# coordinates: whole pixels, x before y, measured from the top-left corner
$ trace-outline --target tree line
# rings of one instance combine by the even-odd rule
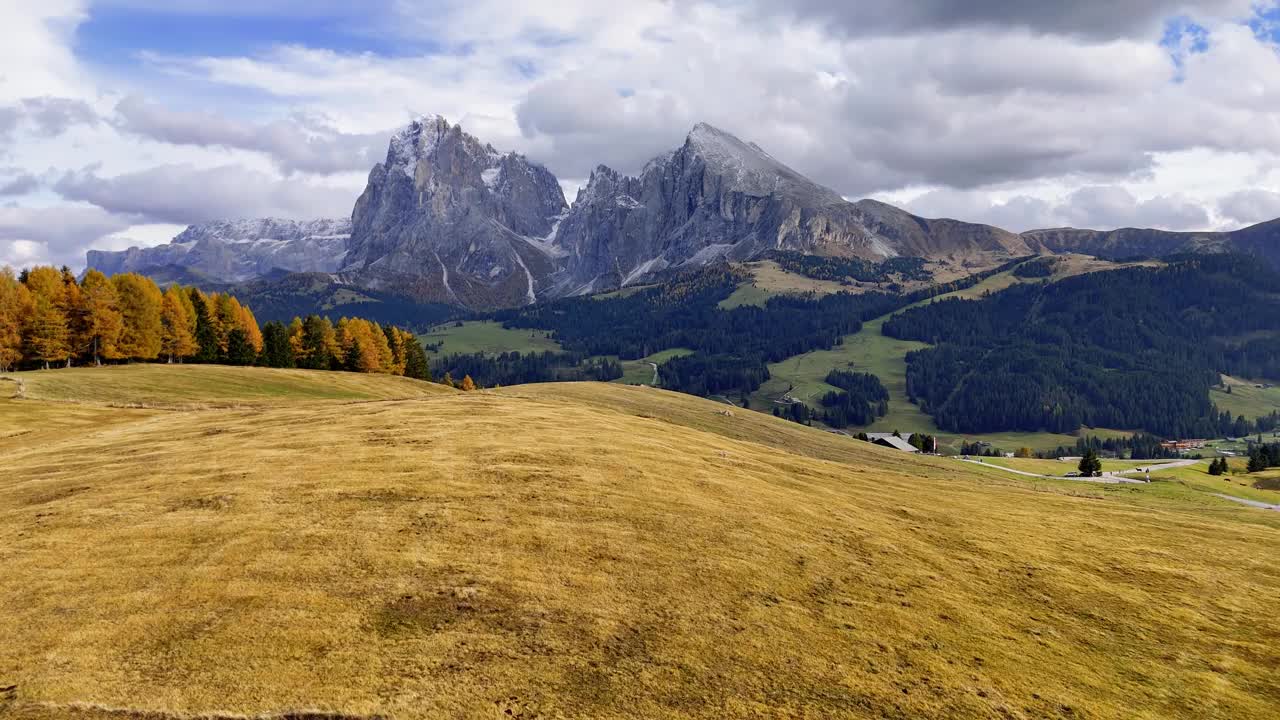
[[[99,365],[104,361],[146,361],[251,362],[263,348],[263,338],[252,311],[232,296],[173,285],[163,291],[150,279],[130,272],[109,278],[95,270],[89,270],[80,281],[67,268],[35,267],[16,276],[7,268],[0,270],[0,368],[70,366],[78,362]]]
[[[833,370],[825,377],[825,382],[840,389],[824,395],[821,402],[823,409],[821,417],[824,423],[833,428],[843,428],[851,426],[866,426],[888,413],[889,393],[877,376],[867,373],[858,373],[841,370]]]
[[[785,270],[811,278],[848,284],[852,281],[883,283],[894,281],[895,277],[909,281],[929,281],[932,276],[925,268],[926,262],[923,258],[909,257],[890,258],[880,262],[871,261],[855,258],[824,257],[789,251],[775,251],[768,256]]]
[[[193,362],[384,373],[431,379],[426,357],[415,335],[392,325],[382,326],[365,319],[342,318],[335,324],[320,315],[296,318],[288,325],[274,321],[260,327],[252,310],[232,295],[173,285],[163,289],[147,277],[127,272],[110,278],[91,268],[78,280],[69,269],[41,266],[15,274],[8,268],[0,269],[0,370],[128,361]]]
[[[1280,443],[1259,443],[1250,443],[1247,471],[1251,473],[1260,472],[1275,467],[1280,467]]]
[[[538,353],[523,353],[512,351],[501,353],[454,354],[431,362],[431,371],[435,377],[461,377],[470,378],[481,387],[547,382],[588,381],[609,381],[622,377],[623,371],[620,362],[607,358],[592,358],[580,353],[565,353],[549,351]]]

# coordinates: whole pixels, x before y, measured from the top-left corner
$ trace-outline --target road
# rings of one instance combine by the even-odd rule
[[[1184,467],[1196,464],[1199,460],[1183,460],[1166,463],[1156,463],[1131,470],[1110,472],[1105,473],[1100,477],[1072,477],[1040,474],[1001,466],[972,459],[962,459],[962,461],[980,465],[1015,474],[1042,479],[1052,479],[1111,484],[1127,483],[1136,484],[1145,482],[1144,480],[1131,478],[1124,476],[1135,473],[1142,474],[1149,468],[1156,472],[1179,467]]]
[[[1252,507],[1267,510],[1280,511],[1280,505],[1269,504],[1264,502],[1237,497],[1224,494],[1214,493],[1214,495],[1220,498],[1242,504]]]
[[[660,378],[659,375],[658,364],[654,362],[650,362],[646,363],[653,367],[654,374],[652,384],[655,387],[659,385]]]

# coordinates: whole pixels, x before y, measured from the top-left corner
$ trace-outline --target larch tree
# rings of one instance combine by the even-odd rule
[[[141,360],[155,360],[161,353],[163,329],[162,318],[163,296],[157,285],[149,278],[133,273],[127,273],[113,276],[112,283],[116,290],[123,323],[123,329],[117,347],[123,357]]]
[[[309,363],[310,351],[306,341],[306,333],[303,321],[300,317],[294,317],[287,329],[287,335],[290,352],[294,364],[298,367],[310,367]]]
[[[17,279],[9,267],[0,268],[0,372],[6,372],[13,368],[23,357],[23,329],[25,321],[32,314],[32,298],[26,286]]]
[[[84,350],[92,356],[95,365],[100,365],[103,358],[110,360],[122,358],[117,346],[123,327],[123,320],[119,308],[118,295],[112,282],[103,273],[91,268],[86,273],[80,285],[80,299],[84,314],[84,324],[87,346]]]
[[[66,364],[70,366],[72,359],[86,354],[91,350],[92,338],[87,309],[81,287],[69,267],[63,266],[60,271],[64,289],[61,308],[67,319],[68,341],[71,352]]]
[[[245,333],[248,344],[256,355],[262,352],[264,343],[264,339],[259,325],[254,314],[249,307],[240,305],[240,321],[239,325]]]
[[[190,297],[177,286],[171,286],[163,295],[161,313],[161,353],[167,357],[169,364],[195,355],[199,348],[194,335],[187,309],[187,303],[182,302],[184,297]]]
[[[472,391],[476,390],[476,385],[470,375],[466,374],[459,387],[464,391]]]
[[[51,362],[65,362],[71,357],[71,351],[67,317],[64,311],[66,292],[61,274],[53,267],[38,267],[30,270],[26,277],[26,285],[31,297],[31,310],[24,325],[26,352],[33,360],[42,362],[46,370]]]
[[[217,318],[219,346],[222,355],[226,355],[231,332],[238,328],[243,329],[242,325],[241,306],[235,297],[225,294],[215,294],[210,296],[214,309],[214,314]]]

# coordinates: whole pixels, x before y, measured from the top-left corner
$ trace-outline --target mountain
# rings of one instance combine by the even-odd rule
[[[1111,259],[1140,256],[1157,257],[1183,253],[1240,253],[1254,255],[1268,260],[1275,268],[1280,269],[1280,218],[1231,232],[1176,232],[1147,229],[1126,228],[1110,231],[1087,230],[1068,228],[1034,230],[1022,234],[1030,243],[1041,245],[1051,252],[1073,252]]]
[[[756,145],[705,123],[694,127],[680,147],[652,159],[636,177],[599,165],[570,207],[554,174],[515,152],[501,152],[440,117],[430,116],[414,121],[392,137],[384,162],[375,165],[348,221],[255,220],[194,225],[165,246],[116,252],[90,251],[88,264],[109,273],[139,271],[184,282],[242,283],[280,271],[338,273],[333,282],[402,297],[416,303],[439,303],[480,310],[522,306],[541,300],[606,291],[659,279],[674,271],[718,262],[753,260],[778,250],[819,256],[871,260],[914,256],[962,275],[997,266],[1010,259],[1040,253],[1074,252],[1109,258],[1169,255],[1184,252],[1247,252],[1267,258],[1280,268],[1280,220],[1231,233],[1181,233],[1135,229],[1109,231],[1054,229],[1016,234],[991,226],[946,219],[926,219],[873,199],[851,202],[793,170]]]
[[[951,221],[928,221],[877,201],[848,202],[835,191],[812,182],[754,145],[709,125],[700,123],[692,131],[681,148],[650,161],[638,177],[625,176],[605,166],[598,167],[580,192],[553,241],[565,260],[553,283],[554,294],[583,294],[632,284],[667,268],[702,265],[718,260],[748,261],[772,250],[875,260],[905,255],[953,259],[985,252],[1004,258],[1030,253],[1026,239],[996,228]]]
[[[515,153],[501,153],[438,116],[415,121],[392,138],[385,162],[373,167],[366,190],[357,201],[352,215],[352,233],[344,269],[361,283],[374,288],[402,292],[418,299],[482,308],[511,306],[534,301],[554,268],[554,255],[547,246],[568,206],[556,177],[548,170]]]
[[[334,272],[341,266],[351,231],[350,220],[330,219],[304,221],[273,219],[225,221],[191,226],[167,244],[148,248],[135,247],[121,251],[88,251],[87,265],[110,275],[128,272],[138,272],[165,277],[175,276],[185,281],[195,278],[224,283],[247,281],[280,270],[292,272]]]

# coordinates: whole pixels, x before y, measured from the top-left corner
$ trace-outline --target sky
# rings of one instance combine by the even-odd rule
[[[165,243],[186,225],[228,217],[346,217],[395,129],[421,114],[440,114],[497,148],[523,152],[561,177],[569,196],[598,163],[633,174],[655,155],[678,146],[695,123],[705,121],[752,141],[795,169],[853,199],[875,196],[922,215],[991,223],[1017,232],[1038,227],[1156,227],[1175,230],[1233,229],[1280,216],[1280,14],[1276,0],[1081,0],[1069,3],[927,0],[631,0],[625,3],[477,0],[0,0],[0,265],[65,264],[83,268],[85,251]]]

